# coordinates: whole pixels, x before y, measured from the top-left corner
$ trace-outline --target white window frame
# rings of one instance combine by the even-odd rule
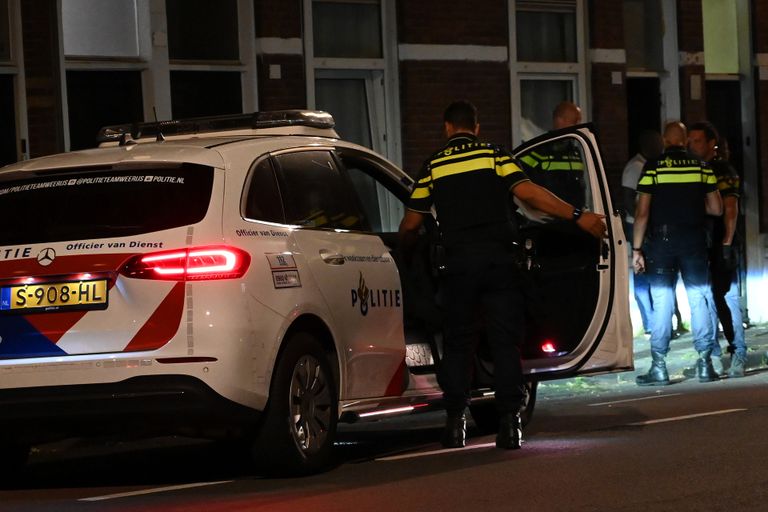
[[[680,81],[679,76],[680,59],[678,41],[677,18],[677,0],[661,0],[662,14],[662,22],[665,28],[663,36],[663,72],[659,74],[662,102],[662,124],[665,120],[680,119],[681,115]]]
[[[384,119],[382,128],[372,127],[372,136],[380,129],[384,129],[383,138],[385,145],[383,153],[391,160],[399,165],[402,164],[399,87],[399,65],[397,51],[396,16],[396,6],[393,0],[379,0],[381,19],[382,49],[382,58],[377,59],[363,58],[314,58],[313,7],[313,0],[303,0],[304,24],[304,43],[307,108],[316,109],[315,86],[315,78],[319,71],[327,75],[328,70],[347,71],[352,70],[371,71],[372,78],[381,75],[384,94]],[[356,0],[334,0],[354,3]]]
[[[508,34],[511,102],[512,138],[512,146],[515,147],[522,143],[521,132],[522,109],[521,80],[571,80],[573,84],[573,98],[582,110],[582,122],[588,122],[590,109],[588,104],[586,54],[587,41],[586,20],[585,14],[586,4],[585,0],[574,0],[575,6],[576,41],[576,62],[525,62],[517,60],[517,45],[516,22],[517,0],[508,0]]]

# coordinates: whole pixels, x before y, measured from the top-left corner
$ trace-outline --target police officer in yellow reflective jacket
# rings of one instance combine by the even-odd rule
[[[531,180],[549,190],[562,199],[580,208],[584,205],[585,189],[584,165],[581,153],[572,140],[564,139],[551,142],[531,151],[521,158],[524,170]],[[565,101],[558,104],[553,112],[552,121],[553,130],[558,130],[570,127],[581,123],[581,109],[572,102]]]
[[[738,242],[736,235],[739,208],[740,182],[738,174],[728,161],[725,148],[720,145],[718,132],[711,123],[705,121],[694,124],[689,131],[689,147],[692,152],[709,163],[717,179],[717,185],[723,201],[723,217],[713,217],[711,225],[710,269],[712,276],[712,287],[716,309],[713,319],[713,326],[716,330],[718,322],[722,323],[724,334],[729,344],[728,350],[731,354],[731,365],[728,371],[728,377],[744,377],[747,358],[747,349],[739,295],[737,246]]]
[[[401,244],[405,250],[412,245],[426,217],[434,207],[445,250],[445,263],[439,279],[440,304],[444,311],[444,350],[438,374],[448,412],[446,426],[441,442],[447,447],[460,447],[465,445],[466,426],[465,409],[469,402],[474,350],[482,316],[494,360],[495,394],[501,422],[495,445],[505,449],[521,448],[522,436],[519,412],[524,395],[520,348],[523,335],[524,309],[520,275],[514,260],[515,231],[510,219],[510,193],[535,208],[558,218],[573,219],[579,227],[597,237],[605,236],[606,229],[602,215],[581,211],[531,182],[514,159],[502,148],[477,140],[479,128],[475,106],[468,102],[461,101],[450,104],[444,114],[444,129],[449,142],[427,160],[412,193],[408,208],[400,225]]]
[[[694,346],[699,356],[696,370],[699,382],[709,382],[719,378],[712,367],[711,355],[715,345],[715,334],[710,315],[713,299],[709,278],[706,238],[706,215],[721,215],[722,201],[716,185],[717,181],[710,167],[696,156],[686,151],[687,137],[686,127],[680,121],[666,124],[663,135],[665,150],[658,160],[647,162],[637,188],[638,196],[633,237],[633,263],[635,272],[647,272],[653,303],[653,319],[651,327],[651,346],[652,364],[648,374],[637,376],[637,385],[665,385],[670,383],[665,363],[671,335],[670,319],[673,312],[677,272],[681,272],[690,307]]]

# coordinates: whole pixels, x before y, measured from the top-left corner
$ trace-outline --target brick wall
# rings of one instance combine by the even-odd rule
[[[403,153],[404,169],[411,175],[417,174],[425,159],[445,142],[443,131],[443,114],[447,105],[453,100],[466,99],[477,105],[482,139],[509,146],[511,134],[509,75],[506,63],[472,62],[433,62],[407,61],[400,64]]]
[[[302,0],[254,0],[255,28],[256,37],[296,38],[302,35]]]
[[[611,195],[618,206],[620,200],[621,174],[627,161],[628,143],[628,124],[627,101],[625,80],[620,84],[614,84],[612,78],[614,72],[623,73],[625,66],[621,64],[607,64],[593,63],[591,77],[592,105],[592,118],[597,130],[601,151],[606,169]]]
[[[258,56],[258,80],[259,110],[303,109],[307,107],[306,86],[304,62],[304,57],[300,55],[281,55],[263,54]],[[281,79],[271,79],[269,73],[269,65],[280,65]]]
[[[30,157],[37,157],[64,151],[62,105],[61,94],[58,39],[58,28],[56,2],[38,2],[34,0],[21,0],[23,42],[29,138],[28,142]]]
[[[680,51],[687,52],[699,52],[703,51],[703,17],[701,0],[678,0],[678,11],[677,15],[678,33],[678,46]]]
[[[689,65],[681,66],[679,78],[680,82],[681,117],[683,122],[688,125],[707,118],[705,87],[705,71],[703,63],[702,65]],[[699,99],[692,99],[692,81],[698,81]]]
[[[622,2],[614,0],[590,0],[588,8],[590,48],[604,48],[609,49],[624,48],[623,13],[623,7]]]
[[[401,43],[416,44],[454,44],[504,46],[508,45],[507,27],[508,15],[506,2],[502,0],[475,0],[471,3],[447,2],[440,0],[401,0],[397,3],[399,39]]]
[[[509,146],[511,141],[511,130],[509,69],[507,62],[481,62],[461,60],[410,60],[401,62],[399,66],[403,157],[403,168],[412,175],[416,175],[425,159],[444,143],[442,115],[447,105],[454,100],[465,99],[477,105],[482,139]],[[508,46],[507,16],[507,3],[502,0],[480,0],[470,4],[455,5],[438,0],[399,0],[397,6],[399,44]]]
[[[301,109],[307,107],[305,68],[304,55],[291,54],[269,54],[263,53],[258,56],[257,68],[258,80],[259,110]],[[302,18],[302,0],[254,0],[256,38],[269,38],[290,39],[301,38],[303,33]],[[270,78],[270,66],[279,65],[280,78]]]
[[[688,124],[707,117],[705,95],[705,73],[703,61],[694,63],[681,63],[679,79],[680,83],[681,115],[682,120]],[[692,55],[703,51],[703,18],[701,0],[678,0],[678,10],[677,14],[678,26],[678,43],[679,51],[684,55]],[[696,77],[700,85],[698,100],[692,97],[692,85],[691,77]]]
[[[621,173],[627,160],[628,144],[628,123],[625,64],[595,63],[591,67],[591,81],[589,85],[591,93],[592,118],[597,130],[612,197],[620,202]],[[590,48],[597,49],[619,50],[624,48],[623,13],[622,3],[611,0],[593,0],[589,2],[590,40]],[[612,79],[615,72],[621,73],[621,84],[614,84]]]

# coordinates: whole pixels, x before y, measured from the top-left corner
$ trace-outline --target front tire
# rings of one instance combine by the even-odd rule
[[[277,476],[296,476],[314,473],[329,467],[333,461],[333,447],[338,417],[338,394],[334,376],[326,354],[319,342],[310,333],[300,332],[292,335],[278,359],[270,390],[270,396],[254,451],[254,457],[264,473]]]

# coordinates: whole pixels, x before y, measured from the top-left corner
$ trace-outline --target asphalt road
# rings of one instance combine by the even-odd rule
[[[521,451],[495,450],[492,436],[473,436],[467,449],[443,451],[437,443],[442,416],[436,413],[345,428],[340,440],[341,464],[327,473],[299,479],[263,479],[253,474],[237,452],[222,444],[175,439],[162,439],[129,443],[71,441],[37,448],[20,482],[0,491],[1,511],[262,511],[504,511],[669,511],[768,510],[768,441],[768,370],[758,369],[746,377],[704,384],[689,380],[667,387],[650,389],[602,386],[596,391],[564,392],[556,387],[542,389],[533,422],[526,431],[527,442]]]

